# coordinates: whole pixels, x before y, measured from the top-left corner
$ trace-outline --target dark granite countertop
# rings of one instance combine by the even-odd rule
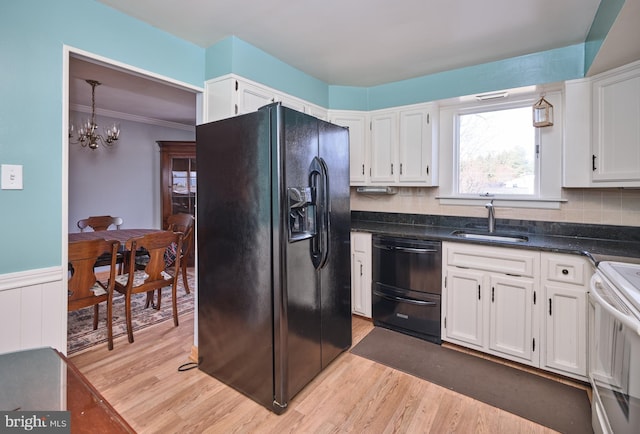
[[[479,218],[372,212],[352,211],[351,226],[352,230],[410,238],[460,242],[505,247],[581,255],[590,258],[595,265],[603,260],[640,263],[640,227],[600,225],[496,219],[496,234],[510,236],[527,236],[527,241],[482,240],[462,238],[451,233],[460,230],[476,233],[487,233],[487,220]]]

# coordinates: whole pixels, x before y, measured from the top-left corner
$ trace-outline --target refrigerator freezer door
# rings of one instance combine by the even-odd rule
[[[201,169],[198,174],[197,210],[198,232],[198,332],[200,369],[242,392],[268,408],[273,404],[273,337],[272,250],[270,135],[269,113],[257,112],[246,115],[198,126],[196,131],[198,164]]]

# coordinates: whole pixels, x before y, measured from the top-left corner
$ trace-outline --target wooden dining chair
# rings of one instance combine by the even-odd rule
[[[94,306],[94,314],[93,329],[97,330],[99,315],[99,304],[106,301],[106,316],[108,343],[108,349],[113,350],[112,315],[112,306],[113,292],[115,283],[116,259],[120,245],[119,241],[98,239],[96,240],[80,241],[69,243],[68,253],[69,269],[68,292],[68,310],[72,311],[87,307]],[[98,258],[102,257],[107,254],[110,259],[110,268],[106,286],[96,278],[94,266]]]
[[[183,233],[183,243],[180,256],[180,260],[183,283],[186,293],[189,294],[190,290],[188,283],[187,270],[189,260],[189,256],[191,252],[194,238],[194,227],[195,219],[191,214],[181,213],[169,215],[167,221],[168,225],[167,230]]]
[[[172,266],[172,274],[167,272],[164,256],[167,249],[173,242],[177,247],[177,251],[181,251],[183,236],[182,232],[162,231],[152,233],[139,237],[133,238],[126,243],[126,249],[130,252],[135,252],[143,248],[148,254],[149,260],[142,266],[134,260],[129,260],[125,267],[126,273],[116,276],[114,289],[125,295],[125,307],[128,338],[130,343],[134,342],[132,324],[131,295],[139,293],[147,293],[147,300],[151,299],[157,291],[158,302],[156,308],[160,309],[161,289],[171,285],[174,326],[178,326],[177,297],[177,279],[180,268],[180,256],[177,256]]]
[[[103,216],[92,216],[85,219],[82,219],[77,222],[77,225],[82,233],[88,227],[95,231],[108,230],[110,226],[115,226],[117,230],[121,228],[119,227],[123,224],[123,220],[121,217]]]

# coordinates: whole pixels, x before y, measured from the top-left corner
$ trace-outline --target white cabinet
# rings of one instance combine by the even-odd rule
[[[593,182],[605,185],[609,182],[628,182],[633,181],[640,182],[640,125],[638,121],[640,117],[640,62],[633,67],[620,68],[602,75],[593,81]]]
[[[593,272],[592,266],[586,258],[571,255],[541,252],[541,258],[544,299],[542,308],[544,317],[543,323],[545,338],[545,344],[542,350],[542,358],[541,363],[543,368],[586,381],[587,371],[587,295],[589,278]]]
[[[587,299],[588,284],[593,268],[587,258],[573,255],[498,247],[443,242],[443,340],[508,359],[585,381],[587,373]]]
[[[455,342],[481,351],[484,346],[483,326],[484,322],[482,304],[482,289],[485,272],[454,267],[446,267],[443,274],[445,280],[444,285],[446,289],[446,300],[443,296],[443,339]]]
[[[372,273],[371,267],[372,259],[372,238],[370,233],[356,232],[351,232],[351,274],[352,296],[352,312],[371,319],[372,313],[371,291]]]
[[[396,111],[388,111],[384,112],[376,112],[372,114],[370,119],[371,125],[370,150],[370,184],[378,184],[390,185],[397,183],[398,159],[398,143],[397,139],[398,119],[398,115]]]
[[[368,172],[368,118],[367,114],[363,112],[349,111],[342,112],[336,111],[332,111],[330,115],[330,122],[342,126],[349,128],[350,160],[350,185],[366,185],[369,177]]]
[[[489,353],[508,359],[535,366],[539,366],[539,351],[536,345],[538,338],[538,321],[536,300],[538,285],[536,277],[539,272],[539,253],[535,251],[443,242],[444,289],[443,300],[445,314],[443,318],[443,340]]]
[[[402,185],[421,185],[434,186],[438,185],[437,170],[435,163],[438,159],[437,141],[433,138],[437,136],[438,110],[436,104],[429,104],[420,108],[403,110],[399,111],[399,127],[398,158],[399,164],[398,183]]]
[[[539,351],[536,350],[536,335],[533,330],[537,324],[535,316],[535,304],[534,299],[537,286],[534,279],[500,274],[491,274],[487,295],[489,304],[489,332],[487,346],[490,351],[503,357],[507,356],[514,360],[526,362],[537,365]]]
[[[373,185],[426,186],[434,186],[438,184],[436,163],[438,154],[437,143],[434,139],[437,135],[437,125],[438,113],[436,103],[397,108],[390,110],[372,112],[370,120],[370,162],[371,166],[369,182]]]
[[[260,86],[241,80],[236,80],[237,107],[234,114],[237,115],[253,112],[265,105],[275,102],[275,93],[267,88]]]
[[[281,102],[285,106],[301,112],[307,113],[324,120],[327,120],[327,110],[300,99],[275,90],[271,88],[231,74],[205,82],[205,122],[209,122],[242,114],[253,112],[265,105],[275,102]]]
[[[640,62],[635,62],[628,65],[588,78],[565,82],[565,120],[563,154],[563,187],[640,187],[640,126],[637,121],[640,117]]]

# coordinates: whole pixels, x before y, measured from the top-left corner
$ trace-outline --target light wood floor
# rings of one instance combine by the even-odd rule
[[[335,433],[341,432],[372,433],[550,433],[554,431],[483,403],[347,352],[340,356],[293,399],[285,413],[278,416],[197,369],[178,373],[178,367],[188,362],[193,340],[193,313],[180,317],[180,326],[176,328],[169,321],[135,333],[135,343],[129,344],[125,337],[116,339],[114,351],[107,351],[106,344],[71,357],[73,362],[137,432],[144,433]],[[354,345],[373,327],[370,321],[353,317],[353,339]]]

